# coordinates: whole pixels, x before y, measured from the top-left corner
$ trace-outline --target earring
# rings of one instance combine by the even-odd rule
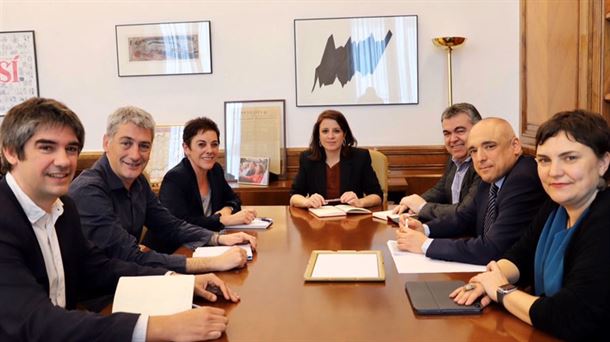
[[[321,147],[322,147],[321,141],[318,142],[320,148]]]
[[[346,143],[346,141],[344,138],[342,145],[344,146],[348,145]]]

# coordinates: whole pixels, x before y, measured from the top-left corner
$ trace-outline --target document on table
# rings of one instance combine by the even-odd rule
[[[212,257],[220,255],[228,250],[234,246],[205,246],[203,247],[198,247],[193,253],[192,257]],[[240,245],[235,245],[245,250],[247,254],[247,259],[252,261],[253,255],[252,249],[250,244],[244,244]]]
[[[265,229],[269,227],[273,222],[273,220],[269,218],[256,218],[249,224],[241,224],[225,226],[224,228],[227,229]]]
[[[483,272],[487,269],[485,266],[439,260],[429,258],[422,254],[400,251],[395,240],[387,240],[387,246],[390,251],[398,272],[399,273],[449,273],[472,272]]]
[[[116,290],[112,308],[113,313],[118,312],[141,313],[151,315],[168,315],[173,314],[191,309],[192,305],[195,280],[194,275],[174,275],[172,276],[143,276],[129,277],[123,276],[119,280]]]

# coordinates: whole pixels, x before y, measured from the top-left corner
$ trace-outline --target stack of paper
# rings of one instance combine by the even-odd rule
[[[116,290],[112,310],[112,312],[120,312],[139,313],[151,315],[169,315],[184,311],[191,309],[192,304],[195,280],[194,275],[175,275],[171,276],[152,276],[124,277],[120,277]]]
[[[273,220],[269,218],[256,218],[249,224],[242,224],[225,226],[224,228],[227,229],[265,229],[269,227],[273,222]]]
[[[395,240],[388,240],[387,244],[397,269],[398,273],[449,273],[472,272],[483,272],[487,269],[485,266],[439,260],[429,258],[422,254],[400,251]]]
[[[205,246],[203,247],[198,247],[193,253],[192,257],[213,257],[218,256],[222,254],[234,246]],[[252,260],[253,254],[250,244],[245,244],[241,245],[235,245],[245,250],[247,254],[247,260]]]

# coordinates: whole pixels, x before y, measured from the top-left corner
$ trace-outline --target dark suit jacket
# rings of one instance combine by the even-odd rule
[[[598,193],[595,199],[590,205],[588,215],[584,217],[569,243],[564,256],[564,270],[561,290],[551,297],[542,296],[535,301],[528,311],[534,327],[544,330],[562,339],[583,341],[600,340],[607,338],[607,328],[610,311],[610,224],[607,211],[610,207],[610,189]],[[530,226],[521,237],[507,252],[503,257],[514,263],[520,271],[519,287],[534,285],[534,260],[538,241],[549,215],[559,205],[549,200],[542,208]]]
[[[452,205],[452,184],[457,168],[455,164],[450,157],[442,177],[434,186],[421,195],[427,202],[418,214],[418,218],[423,222],[446,216],[455,213],[459,207],[468,206],[473,200],[476,194],[479,184],[481,180],[471,164],[466,172],[460,189],[459,202]]]
[[[434,239],[426,253],[427,257],[484,265],[490,261],[498,259],[517,240],[536,214],[540,206],[547,197],[542,187],[536,171],[536,163],[532,157],[522,155],[507,175],[502,186],[498,192],[496,203],[497,213],[496,219],[487,234],[483,237],[483,228],[487,205],[490,183],[481,182],[474,200],[471,204],[458,210],[455,214],[428,222],[430,230],[430,237]],[[449,237],[461,237],[471,236],[467,239],[445,239]]]
[[[119,341],[130,341],[138,316],[134,314],[118,313],[106,317],[88,312],[75,310],[76,301],[85,293],[113,293],[120,275],[148,275],[163,274],[166,270],[144,267],[108,258],[84,238],[81,230],[79,216],[73,201],[68,197],[61,197],[64,207],[64,212],[58,219],[55,225],[61,253],[65,277],[66,309],[54,306],[49,298],[49,285],[43,256],[32,227],[25,213],[5,180],[0,182],[0,207],[3,211],[0,220],[0,304],[0,341],[91,341],[96,340]]]
[[[173,215],[186,221],[191,223],[208,229],[219,230],[224,227],[220,221],[218,216],[204,216],[201,198],[198,188],[197,179],[189,159],[185,158],[164,176],[161,186],[159,196],[163,205],[168,208]],[[240,201],[225,179],[224,171],[221,165],[217,163],[207,173],[207,177],[211,191],[211,203],[212,211],[216,212],[227,206],[232,207],[234,212],[241,210]]]
[[[341,157],[340,163],[340,194],[351,190],[360,198],[365,195],[376,194],[382,198],[383,194],[375,173],[371,165],[371,159],[368,150],[356,148],[351,148],[351,154],[347,157]],[[305,196],[317,193],[326,198],[326,164],[325,160],[316,161],[309,159],[310,153],[306,151],[300,154],[299,170],[293,182],[291,194],[299,194]]]

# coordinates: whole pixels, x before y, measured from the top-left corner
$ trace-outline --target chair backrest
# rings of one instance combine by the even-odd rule
[[[376,150],[370,149],[369,150],[372,162],[372,167],[374,170],[383,192],[383,200],[382,204],[387,203],[388,191],[388,182],[389,166],[387,157],[382,153]]]

